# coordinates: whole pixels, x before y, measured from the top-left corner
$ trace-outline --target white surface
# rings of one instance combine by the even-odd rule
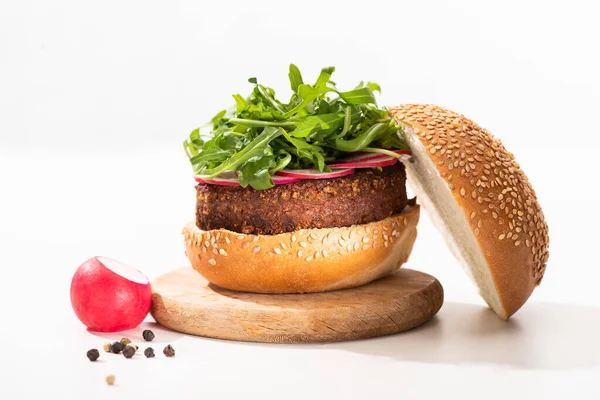
[[[599,189],[597,183],[598,130],[595,118],[600,108],[597,2],[501,2],[457,1],[340,3],[314,2],[290,3],[230,2],[208,6],[197,2],[62,2],[3,2],[0,8],[0,325],[0,398],[152,398],[177,394],[177,398],[351,398],[455,398],[469,399],[556,398],[596,399],[600,397],[600,305],[597,239]],[[486,307],[425,216],[409,266],[435,275],[444,285],[447,301],[435,320],[420,329],[386,338],[328,345],[285,346],[233,343],[185,336],[155,328],[157,358],[130,360],[101,353],[101,362],[90,363],[85,356],[87,348],[100,347],[107,337],[88,333],[74,316],[69,303],[69,280],[79,264],[93,255],[108,256],[140,269],[151,278],[186,263],[180,233],[183,224],[193,218],[194,189],[180,143],[187,133],[231,101],[230,94],[250,89],[245,79],[253,75],[285,92],[288,63],[297,63],[307,78],[316,76],[323,65],[337,65],[336,80],[340,87],[352,86],[360,79],[377,81],[383,88],[381,104],[430,101],[466,114],[499,136],[519,160],[537,192],[550,225],[551,254],[546,277],[527,304],[507,323],[499,321]],[[176,357],[168,360],[160,353],[166,342],[175,346]],[[118,384],[108,388],[103,377],[115,373]],[[324,22],[327,30],[307,28]]]

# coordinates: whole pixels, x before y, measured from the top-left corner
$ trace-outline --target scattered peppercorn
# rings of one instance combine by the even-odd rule
[[[171,345],[170,344],[166,346],[163,351],[164,355],[168,357],[172,357],[175,355],[175,351]]]
[[[99,351],[96,349],[92,349],[87,352],[87,356],[90,361],[96,361],[99,357]]]
[[[103,346],[103,348],[105,352],[109,352],[110,354],[111,350],[111,343],[105,343]]]
[[[126,345],[122,352],[125,357],[126,358],[130,358],[134,355],[136,351],[135,347],[131,345]]]
[[[123,338],[119,341],[125,346],[131,343],[131,340],[128,338]]]
[[[151,358],[156,356],[155,355],[153,348],[149,347],[146,349],[145,349],[144,354],[147,358]]]
[[[109,375],[106,377],[106,381],[108,385],[113,385],[115,381],[115,376],[113,375]]]
[[[111,352],[117,354],[118,354],[123,350],[124,346],[121,342],[114,342],[111,346]]]
[[[147,341],[152,341],[155,337],[154,333],[150,330],[144,330],[142,334],[144,340]]]

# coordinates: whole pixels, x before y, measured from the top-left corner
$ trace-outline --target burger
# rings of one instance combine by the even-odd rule
[[[416,238],[421,205],[443,233],[452,252],[460,260],[488,305],[505,320],[522,306],[543,277],[548,254],[548,230],[536,195],[518,164],[498,140],[463,116],[433,105],[378,106],[374,93],[381,91],[379,84],[361,82],[351,90],[341,91],[331,79],[334,67],[323,68],[314,84],[306,84],[297,66],[291,64],[288,73],[292,95],[286,103],[279,100],[274,90],[250,77],[253,88],[249,96],[232,95],[236,105],[217,114],[207,125],[193,130],[183,143],[196,183],[196,219],[184,226],[185,250],[192,267],[213,284],[231,290],[261,293],[312,293],[357,287],[392,273],[409,260]],[[407,182],[417,197],[407,196]]]

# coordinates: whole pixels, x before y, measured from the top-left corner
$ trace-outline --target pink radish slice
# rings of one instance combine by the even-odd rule
[[[343,159],[336,160],[336,164],[343,164],[353,162],[359,162],[371,160],[381,158],[387,156],[385,154],[377,153],[366,153],[358,152],[351,156],[342,158]]]
[[[280,176],[303,179],[327,179],[340,177],[348,175],[354,173],[354,168],[342,168],[340,169],[336,169],[330,172],[322,172],[316,169],[285,169],[275,173]]]
[[[271,177],[275,185],[287,184],[297,182],[301,180],[302,179],[285,176],[281,176],[275,175]]]
[[[195,180],[200,183],[206,184],[210,184],[224,186],[241,186],[237,177],[231,178],[222,178],[218,177],[210,180],[205,180],[199,177],[195,177]],[[275,185],[287,184],[299,181],[301,179],[291,177],[283,176],[278,176],[276,175],[271,177]]]
[[[339,168],[343,167],[360,168],[380,167],[389,166],[395,164],[398,160],[397,158],[390,156],[382,157],[365,161],[347,162],[343,163],[329,164],[327,165],[331,168]]]
[[[372,160],[384,158],[391,157],[387,155],[382,153],[362,152],[357,152],[351,156],[347,157],[337,160],[336,164],[346,164],[351,162],[353,163]],[[389,150],[395,153],[402,155],[411,155],[410,151],[402,150]]]
[[[209,180],[205,180],[201,178],[195,176],[195,180],[200,183],[209,184],[219,185],[224,186],[240,186],[240,184],[238,178],[214,178]]]

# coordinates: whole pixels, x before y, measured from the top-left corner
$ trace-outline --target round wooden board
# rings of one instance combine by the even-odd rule
[[[279,343],[322,342],[344,341],[393,334],[419,326],[434,316],[443,305],[443,288],[436,278],[421,272],[403,268],[394,274],[357,288],[310,294],[262,294],[239,292],[223,289],[208,283],[200,274],[190,268],[181,268],[164,274],[152,282],[153,296],[151,314],[159,324],[171,329],[190,334],[214,338],[243,341]]]

